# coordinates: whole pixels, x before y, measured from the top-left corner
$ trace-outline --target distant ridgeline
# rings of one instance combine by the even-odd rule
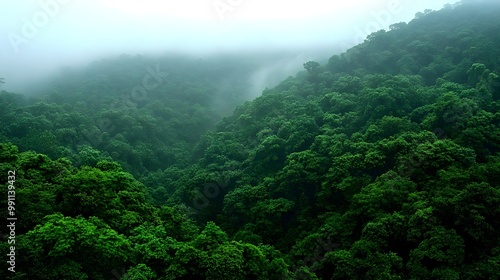
[[[79,165],[94,165],[101,159],[116,160],[136,176],[164,169],[172,165],[190,162],[189,152],[203,133],[212,128],[223,117],[231,114],[235,107],[249,99],[250,75],[268,61],[269,54],[259,58],[249,55],[240,59],[233,55],[209,57],[205,59],[197,59],[181,56],[167,55],[157,58],[122,55],[116,59],[95,62],[82,69],[66,69],[45,86],[45,95],[27,100],[20,95],[3,92],[1,101],[9,105],[2,108],[3,121],[7,124],[1,130],[4,141],[15,143],[22,150],[33,150],[55,157],[66,157]]]
[[[167,57],[159,59],[128,57],[94,63],[84,70],[69,72],[53,83],[51,93],[32,100],[3,90],[0,94],[0,167],[6,188],[15,190],[15,229],[12,243],[12,228],[2,227],[0,250],[4,256],[15,252],[14,261],[0,271],[0,279],[444,279],[500,279],[500,102],[500,1],[463,1],[459,4],[419,14],[410,23],[394,23],[389,30],[372,33],[363,43],[329,59],[325,65],[312,61],[303,63],[305,70],[279,84],[251,102],[243,103],[247,77],[254,65],[239,60],[202,62],[183,58]],[[215,100],[225,100],[228,109],[240,104],[231,116],[218,112]],[[1,204],[7,207],[8,197],[3,194]],[[16,274],[6,270],[14,265]]]

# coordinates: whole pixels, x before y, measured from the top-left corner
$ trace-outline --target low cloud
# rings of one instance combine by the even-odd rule
[[[219,0],[190,0],[184,1],[136,0],[41,0],[37,1],[9,1],[3,5],[4,14],[0,19],[0,77],[5,78],[4,89],[28,93],[30,86],[45,78],[62,66],[73,65],[83,65],[94,60],[123,53],[134,54],[160,54],[168,51],[181,52],[198,56],[204,56],[214,53],[233,52],[284,51],[296,53],[295,57],[307,59],[317,53],[326,57],[359,43],[371,32],[387,27],[392,23],[412,20],[415,13],[427,9],[439,9],[449,1],[370,0],[354,1],[310,1]],[[277,67],[294,68],[285,62],[281,65],[267,66],[254,74],[256,85],[272,79],[266,76],[277,72]]]

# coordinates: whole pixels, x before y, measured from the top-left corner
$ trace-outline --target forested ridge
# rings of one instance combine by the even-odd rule
[[[464,1],[437,11],[419,12],[411,23],[398,23],[368,36],[364,42],[322,63],[305,61],[303,71],[247,102],[249,82],[245,78],[259,61],[254,58],[206,61],[171,55],[160,57],[126,56],[100,61],[78,70],[68,70],[49,83],[44,94],[31,98],[5,91],[0,92],[0,171],[5,188],[15,185],[16,230],[15,245],[9,243],[3,227],[0,252],[9,252],[10,245],[16,248],[16,274],[9,272],[5,260],[0,279],[500,279],[500,112],[500,4],[495,1]],[[15,182],[7,182],[8,170],[15,170]],[[7,195],[2,195],[1,204],[7,205]]]

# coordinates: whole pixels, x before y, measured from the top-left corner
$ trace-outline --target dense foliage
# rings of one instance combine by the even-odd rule
[[[17,228],[16,247],[18,251],[15,279],[194,279],[500,279],[500,107],[500,4],[465,0],[462,4],[420,14],[411,22],[391,25],[391,30],[372,33],[365,42],[329,59],[328,63],[306,62],[303,71],[237,108],[232,115],[215,124],[221,115],[213,110],[212,101],[217,91],[217,71],[208,73],[206,68],[185,60],[169,63],[138,57],[124,57],[90,66],[87,73],[70,74],[44,100],[32,101],[4,91],[0,95],[0,115],[2,119],[0,154],[0,173],[16,170],[16,206],[22,221]],[[116,105],[116,98],[140,83],[145,74],[132,71],[158,64],[169,82],[147,91],[147,95],[124,114],[127,98]],[[112,130],[99,133],[100,138],[82,145],[81,139],[101,120]],[[228,79],[228,86],[243,93],[244,84]],[[10,245],[2,240],[0,251],[7,252]]]
[[[55,158],[66,157],[78,165],[94,165],[100,159],[117,160],[126,170],[139,178],[170,166],[188,164],[191,160],[189,152],[203,133],[212,128],[222,117],[230,114],[235,106],[251,98],[252,92],[250,76],[262,67],[288,57],[289,53],[268,53],[257,57],[253,53],[241,58],[229,55],[212,55],[199,59],[171,54],[155,57],[121,55],[116,59],[108,59],[95,62],[82,69],[67,68],[45,85],[41,85],[39,91],[43,93],[42,97],[29,99],[19,94],[1,92],[0,115],[4,124],[0,129],[0,141],[10,141],[23,150],[35,150]]]

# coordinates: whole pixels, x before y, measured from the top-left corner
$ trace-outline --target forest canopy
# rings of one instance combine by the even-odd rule
[[[410,23],[394,23],[391,28],[370,34],[364,42],[323,62],[304,61],[304,69],[248,102],[242,96],[248,86],[241,78],[248,74],[249,61],[228,65],[218,61],[198,61],[172,56],[157,58],[124,55],[118,58],[96,62],[81,70],[68,72],[51,82],[46,93],[32,98],[6,91],[0,91],[0,174],[15,170],[15,178],[2,177],[4,189],[15,189],[16,228],[15,245],[2,228],[0,252],[9,252],[15,246],[15,274],[4,268],[0,273],[2,279],[441,279],[500,279],[500,270],[500,62],[500,5],[493,1],[464,1],[456,5],[419,14]],[[224,104],[212,104],[216,97],[226,100]],[[6,194],[0,198],[2,205],[9,205]],[[221,79],[221,73],[234,73]]]

